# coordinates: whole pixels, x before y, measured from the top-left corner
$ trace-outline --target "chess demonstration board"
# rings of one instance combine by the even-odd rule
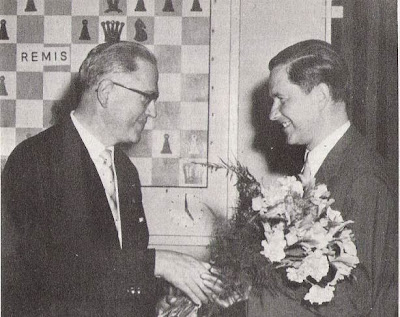
[[[138,168],[143,186],[178,187],[207,187],[207,168],[196,163],[207,163],[208,154],[210,24],[211,0],[13,0],[1,0],[0,11],[0,86],[1,118],[1,148],[2,168],[8,156],[17,144],[51,126],[58,106],[74,108],[75,104],[70,95],[73,81],[85,56],[98,43],[120,39],[140,42],[153,51],[158,60],[160,97],[157,103],[158,118],[148,121],[139,144],[125,150]]]

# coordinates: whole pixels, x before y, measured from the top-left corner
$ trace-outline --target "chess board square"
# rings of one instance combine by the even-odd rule
[[[53,66],[43,66],[43,72],[70,72],[70,65],[55,65]]]
[[[62,43],[69,44],[71,41],[71,16],[44,16],[44,43]]]
[[[43,73],[37,72],[17,72],[17,84],[18,82],[17,91],[17,99],[43,99]]]
[[[181,143],[180,149],[181,151],[180,157],[185,158],[207,158],[207,131],[189,130],[183,130],[180,137]]]
[[[161,45],[181,45],[182,41],[182,17],[155,17],[154,34],[154,44]]]
[[[99,15],[115,16],[117,15],[119,16],[126,15],[127,9],[127,3],[126,5],[127,0],[109,0],[105,1],[104,0],[100,1],[100,10]],[[113,6],[109,6],[108,3],[114,4]],[[115,5],[115,4],[119,4],[117,5]],[[133,0],[128,0],[131,1]]]
[[[182,45],[182,73],[209,73],[209,45]]]
[[[187,45],[209,45],[210,39],[210,19],[205,17],[184,17],[182,21],[182,44]]]
[[[45,0],[17,0],[17,14],[20,15],[43,15],[44,13],[44,4]],[[32,6],[33,11],[29,11],[30,5]]]
[[[172,158],[180,156],[180,130],[152,130],[152,157],[165,157]]]
[[[179,159],[173,158],[152,158],[152,186],[161,186],[165,187],[172,186],[179,186]]]
[[[5,22],[6,35],[8,36],[8,40],[6,39],[2,39],[0,40],[0,44],[2,45],[6,43],[16,43],[17,25],[17,17],[15,16],[0,16],[0,21],[4,20]]]
[[[149,158],[129,157],[132,163],[134,164],[138,171],[140,180],[142,186],[150,186],[152,183],[152,160],[153,159]]]
[[[160,73],[159,76],[159,87],[160,95],[158,100],[161,102],[164,101],[180,101],[181,99],[181,74],[177,73]]]
[[[71,44],[71,72],[79,72],[79,69],[82,63],[88,54],[96,45],[97,44]]]
[[[60,100],[64,99],[64,95],[68,90],[70,86],[71,82],[71,74],[62,72],[45,72],[43,78],[43,98],[47,100]]]
[[[15,1],[2,1],[1,5],[0,6],[0,14],[3,15],[16,15],[17,13],[17,2]]]
[[[16,128],[16,145],[29,138],[34,136],[43,131],[43,129],[39,128]]]
[[[4,76],[4,82],[6,93],[6,95],[0,95],[0,100],[11,100],[16,99],[16,72],[6,72],[0,71],[0,76]]]
[[[144,130],[141,134],[141,138],[139,142],[133,145],[128,147],[128,146],[124,147],[125,152],[126,152],[129,157],[151,157],[152,149],[152,131],[148,130]]]
[[[1,127],[0,129],[1,135],[1,140],[0,144],[1,154],[4,155],[9,156],[12,151],[15,147],[16,143],[16,129],[14,128],[5,128]]]
[[[43,127],[46,128],[47,128],[54,124],[53,117],[53,113],[55,110],[56,105],[57,107],[57,101],[47,100],[43,100]]]
[[[182,102],[180,108],[179,129],[184,130],[208,130],[208,103],[195,102],[189,103]]]
[[[157,45],[155,48],[155,55],[158,61],[158,69],[160,73],[181,73],[181,46],[175,45]]]
[[[72,43],[83,44],[94,43],[98,43],[99,33],[99,18],[94,16],[72,16]],[[88,32],[90,38],[88,39],[82,31],[84,26],[85,22]]]
[[[17,16],[17,23],[18,26],[17,31],[17,43],[43,43],[44,39],[44,16]],[[62,37],[58,34],[57,35],[58,37]]]
[[[195,102],[208,102],[208,95],[209,79],[207,74],[182,74],[182,101]]]
[[[21,128],[27,128],[25,127],[34,128],[43,128],[43,101],[39,100],[16,100],[16,127]]]
[[[127,2],[127,15],[130,16],[154,16],[155,6],[155,1],[157,2],[160,0],[132,0]],[[146,11],[141,11],[141,10],[145,10]]]
[[[53,0],[49,1],[45,1],[45,15],[71,15],[72,7],[71,1],[69,0]]]
[[[1,100],[0,103],[0,127],[15,127],[16,121],[16,104],[15,100]]]
[[[127,17],[127,23],[126,27],[127,29],[127,41],[136,41],[144,45],[153,44],[154,42],[154,17],[148,17],[144,16],[138,17]]]
[[[207,174],[208,172],[206,167],[197,163],[207,163],[206,159],[179,159],[179,185],[187,187],[207,187]]]
[[[100,16],[99,19],[99,40],[98,38],[99,43],[101,43],[105,42],[105,35],[102,24],[100,23],[110,21],[110,22],[115,21],[115,22],[119,21],[120,23],[120,29],[123,22],[122,32],[120,38],[120,40],[126,40],[127,38],[127,16],[123,17],[111,16],[113,17],[107,16]],[[107,30],[107,26],[105,23],[105,27]]]
[[[155,1],[155,15],[158,16],[181,16],[182,14],[182,6],[181,1],[167,0],[157,0],[159,1]]]
[[[17,56],[16,60],[17,64],[17,71],[30,72],[43,72],[43,64],[41,58],[41,53],[44,48],[44,44],[17,44]],[[40,61],[39,59],[40,56]]]
[[[0,71],[15,71],[16,69],[16,53],[17,49],[16,48],[16,44],[1,44],[0,47],[0,57],[1,55],[0,62]]]
[[[99,11],[100,5],[99,0],[85,0],[83,1],[72,1],[72,16],[86,16],[90,15],[93,16],[97,16],[99,15]]]
[[[154,120],[154,129],[161,130],[170,130],[175,129],[179,126],[180,108],[180,104],[177,102],[158,102],[156,107],[157,111],[157,116]]]
[[[197,17],[206,17],[210,16],[210,0],[182,0],[182,16]]]

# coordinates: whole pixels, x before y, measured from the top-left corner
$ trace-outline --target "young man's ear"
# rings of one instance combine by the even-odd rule
[[[326,105],[327,105],[331,98],[330,91],[330,90],[327,84],[323,83],[321,83],[319,84],[313,88],[313,92],[316,102],[323,107]]]
[[[103,108],[106,108],[108,104],[109,95],[113,87],[113,82],[107,79],[102,79],[104,80],[100,81],[97,90],[97,97],[99,102]]]

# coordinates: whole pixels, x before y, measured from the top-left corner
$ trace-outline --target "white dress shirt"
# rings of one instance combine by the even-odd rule
[[[350,120],[345,123],[329,135],[312,150],[311,151],[307,150],[305,154],[305,160],[307,157],[308,162],[311,172],[311,177],[315,177],[316,174],[327,156],[332,149],[340,139],[346,132],[350,126]]]
[[[103,184],[104,189],[106,180],[102,178],[102,173],[100,172],[103,167],[103,159],[101,159],[100,155],[106,148],[102,143],[85,128],[77,119],[74,114],[73,110],[70,115],[73,123],[79,134],[84,144],[87,149],[92,160],[96,167],[98,173]],[[122,247],[122,233],[119,200],[118,187],[117,176],[115,171],[114,156],[114,146],[110,147],[107,147],[107,149],[111,151],[112,163],[112,167],[114,175],[116,195],[116,202],[117,208],[116,212],[113,212],[113,216],[116,227],[121,249]],[[111,203],[109,195],[106,195],[110,206],[110,209],[113,210],[113,201]]]

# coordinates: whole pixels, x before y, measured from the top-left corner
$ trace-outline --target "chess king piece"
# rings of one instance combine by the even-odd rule
[[[191,11],[194,12],[202,12],[202,8],[201,8],[199,0],[194,0],[192,6]]]
[[[172,0],[166,0],[164,4],[163,10],[161,11],[166,12],[174,12],[174,8],[173,5]]]
[[[81,32],[79,39],[80,40],[89,40],[91,39],[88,28],[88,22],[85,18],[83,21],[82,19],[82,24],[83,24]]]
[[[105,22],[101,22],[105,38],[105,42],[109,43],[116,42],[120,41],[122,30],[125,24],[124,22],[114,21],[107,21]]]
[[[25,12],[33,12],[37,11],[36,7],[35,6],[34,0],[28,0],[26,5]]]
[[[170,148],[169,139],[169,134],[164,134],[164,142],[163,147],[161,151],[162,154],[172,154],[172,152]]]
[[[136,40],[134,41],[142,42],[146,41],[148,37],[147,34],[146,30],[146,26],[143,21],[142,21],[139,17],[135,23],[135,31],[136,31],[134,39]]]
[[[0,40],[9,40],[8,34],[7,33],[6,24],[6,20],[2,19],[0,22],[1,25],[0,30]]]
[[[189,149],[189,155],[194,156],[196,156],[200,154],[200,151],[198,147],[197,141],[197,136],[196,134],[192,134],[190,138]]]
[[[119,4],[119,0],[107,0],[108,8],[109,9],[105,10],[105,13],[114,12],[122,13],[122,10],[118,8]]]
[[[8,95],[5,85],[5,76],[0,76],[0,96],[6,96]]]
[[[145,7],[144,0],[138,0],[135,10],[137,12],[143,12],[147,11]]]

